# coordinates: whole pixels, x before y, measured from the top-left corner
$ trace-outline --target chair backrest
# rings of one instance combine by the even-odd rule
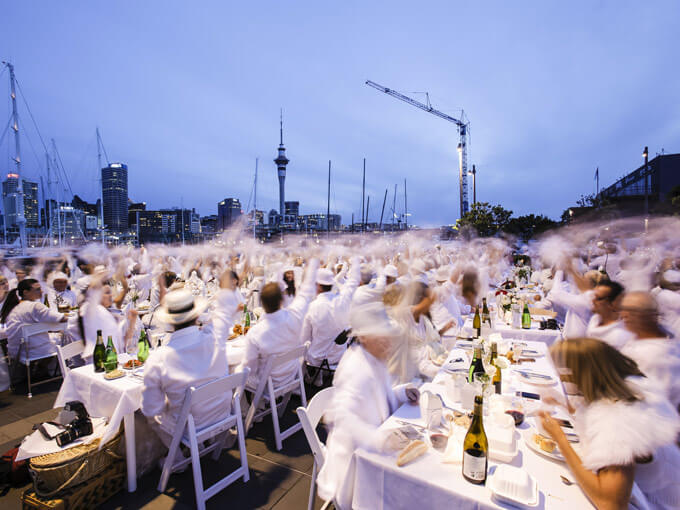
[[[21,328],[23,338],[26,340],[30,337],[41,333],[57,331],[65,331],[67,326],[67,322],[41,322],[39,323],[23,325]]]
[[[295,348],[290,351],[281,354],[268,356],[263,369],[260,374],[261,378],[255,395],[261,394],[260,390],[264,390],[265,385],[273,370],[274,370],[278,367],[285,365],[296,359],[300,359],[300,367],[301,367],[310,343],[308,342],[303,345]]]
[[[65,376],[68,370],[68,367],[66,361],[69,359],[81,354],[84,350],[85,346],[83,341],[79,340],[68,344],[63,347],[57,344],[57,352],[61,370],[63,376]]]
[[[298,407],[296,411],[304,432],[317,464],[318,469],[322,466],[325,459],[324,449],[316,431],[316,428],[321,418],[333,399],[335,388],[331,387],[318,392],[311,400],[306,408],[302,407]]]

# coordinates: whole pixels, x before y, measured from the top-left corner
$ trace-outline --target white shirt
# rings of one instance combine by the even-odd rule
[[[326,457],[319,473],[317,482],[320,498],[329,499],[338,495],[338,489],[346,477],[351,457],[355,449],[381,450],[385,437],[377,428],[406,400],[405,385],[392,388],[386,364],[374,357],[356,343],[348,349],[337,368],[333,383],[335,391],[333,399],[324,415],[331,428],[326,445]],[[339,501],[341,508],[350,508],[352,504],[348,501]]]
[[[302,326],[301,343],[310,342],[311,344],[307,352],[306,360],[310,365],[318,366],[326,358],[329,364],[338,363],[346,349],[346,344],[338,345],[334,341],[338,335],[349,327],[349,314],[353,294],[359,284],[360,274],[360,267],[357,259],[352,264],[348,279],[343,285],[339,293],[327,292],[319,294],[309,307]]]
[[[51,309],[52,308],[57,309],[59,302],[63,303],[64,305],[67,304],[71,307],[77,306],[77,301],[76,294],[72,291],[66,288],[64,291],[58,292],[53,288],[49,288],[47,292],[48,300]]]
[[[200,329],[196,325],[172,333],[167,343],[151,352],[144,371],[144,388],[142,394],[142,412],[145,416],[154,417],[164,431],[173,434],[184,400],[187,389],[191,386],[196,387],[228,374],[228,366],[225,342],[216,339],[210,326]],[[191,408],[197,428],[208,425],[227,415],[230,411],[231,394],[222,394]]]
[[[11,358],[16,359],[17,357],[22,336],[22,326],[44,322],[58,322],[63,318],[63,314],[59,313],[55,310],[47,307],[39,301],[30,301],[24,300],[19,303],[10,313],[7,318],[6,323],[8,343],[8,351]],[[56,353],[55,346],[48,333],[41,333],[29,338],[29,354],[31,358],[51,355]],[[22,348],[22,360],[26,355],[26,350]]]
[[[314,291],[314,283],[318,261],[313,259],[309,264],[308,273],[305,281],[297,292],[294,301],[287,308],[279,310],[273,313],[267,313],[254,325],[250,329],[245,337],[245,349],[244,358],[239,370],[249,367],[251,371],[247,384],[249,388],[256,388],[261,376],[261,372],[269,356],[285,353],[301,345],[300,336],[303,320]],[[271,376],[276,386],[293,379],[299,365],[298,360],[292,360],[290,363],[272,371]]]
[[[600,315],[594,314],[591,318],[586,329],[586,337],[591,338],[599,339],[620,350],[623,346],[635,337],[630,331],[626,330],[622,322],[617,320],[604,326],[600,325],[601,319]]]
[[[630,341],[621,349],[622,353],[635,361],[642,372],[651,380],[655,382],[656,387],[660,394],[664,395],[673,405],[677,409],[680,404],[680,344],[677,339],[659,338],[652,339],[634,339]]]

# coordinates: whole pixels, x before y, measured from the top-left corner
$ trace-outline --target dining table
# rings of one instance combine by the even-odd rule
[[[517,452],[511,459],[500,460],[489,458],[487,483],[480,485],[470,483],[462,475],[462,446],[460,457],[453,458],[433,448],[427,436],[431,433],[418,405],[407,403],[400,406],[381,427],[384,431],[410,424],[419,429],[429,449],[424,455],[401,467],[396,464],[398,452],[373,451],[358,449],[354,452],[347,475],[336,497],[341,506],[358,510],[432,508],[483,509],[514,508],[496,497],[490,488],[489,480],[501,464],[509,464],[526,472],[535,480],[538,491],[537,502],[525,508],[550,509],[589,509],[594,507],[578,485],[563,460],[557,460],[529,445],[536,431],[536,418],[532,417],[542,405],[539,401],[518,396],[516,392],[541,393],[552,391],[564,394],[555,369],[547,352],[546,342],[516,341],[515,348],[521,347],[537,355],[530,369],[525,363],[518,367],[511,365],[502,371],[503,381],[502,392],[515,408],[521,407],[525,414],[524,422],[514,430]],[[426,391],[440,396],[444,406],[464,412],[471,410],[451,390],[451,380],[456,372],[460,375],[462,370],[450,371],[452,364],[464,367],[469,363],[470,342],[460,341],[450,351],[447,360],[432,381],[421,386],[421,398]],[[459,434],[450,435],[449,441],[463,439],[465,430],[458,430]],[[538,374],[551,379],[526,377],[518,372]],[[565,411],[553,409],[557,417],[569,418]],[[567,486],[562,477],[572,484]],[[485,413],[484,420],[490,419]]]

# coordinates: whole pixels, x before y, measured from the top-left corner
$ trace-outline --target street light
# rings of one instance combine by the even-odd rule
[[[476,196],[476,167],[473,163],[472,170],[467,173],[472,176],[473,182],[473,205],[477,203]]]
[[[644,212],[645,216],[648,216],[649,209],[648,198],[648,147],[645,145],[644,150],[642,155],[644,159],[644,173],[643,171],[644,179]]]

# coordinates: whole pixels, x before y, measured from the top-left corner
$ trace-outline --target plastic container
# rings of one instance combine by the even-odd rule
[[[487,486],[491,491],[494,498],[501,502],[520,508],[534,508],[538,507],[540,499],[537,484],[534,478],[522,469],[505,464],[497,466],[494,473],[487,482]]]

